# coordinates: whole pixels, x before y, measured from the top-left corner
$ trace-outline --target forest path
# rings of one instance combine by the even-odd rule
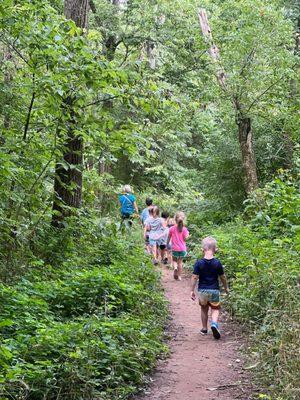
[[[163,283],[166,297],[170,303],[170,309],[173,320],[169,329],[170,341],[170,357],[166,360],[160,362],[152,378],[153,382],[143,395],[135,396],[136,400],[214,400],[250,399],[251,385],[249,375],[243,368],[243,361],[239,350],[244,343],[236,327],[230,320],[227,314],[222,311],[221,322],[221,330],[222,338],[218,341],[214,340],[211,333],[206,336],[199,335],[200,325],[200,309],[198,302],[190,300],[190,276],[186,273],[182,281],[175,281],[171,270],[163,267]]]

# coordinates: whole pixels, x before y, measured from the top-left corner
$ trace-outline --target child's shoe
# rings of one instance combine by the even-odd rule
[[[203,336],[208,334],[208,330],[207,329],[203,329],[203,327],[200,331],[200,334],[203,335]]]
[[[214,338],[218,340],[222,337],[221,336],[220,332],[218,328],[218,324],[214,322],[211,323],[211,328]]]

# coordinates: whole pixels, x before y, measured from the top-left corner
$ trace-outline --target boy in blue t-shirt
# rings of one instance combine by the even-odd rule
[[[149,218],[149,211],[153,206],[153,200],[150,198],[146,198],[146,206],[147,206],[142,212],[140,217],[143,225],[144,227],[146,219]]]
[[[153,201],[151,198],[146,198],[146,205],[147,207],[142,211],[141,216],[140,216],[143,227],[145,227],[146,221],[151,215],[152,217]],[[151,247],[149,241],[149,234],[147,231],[147,234],[145,236],[145,246],[147,254],[152,254]]]
[[[192,289],[191,296],[194,301],[196,299],[195,288],[198,280],[198,287],[199,303],[201,307],[201,312],[202,328],[200,332],[202,335],[206,335],[208,330],[208,316],[209,306],[211,309],[211,319],[212,317],[211,328],[212,332],[215,339],[220,339],[221,335],[219,329],[218,322],[220,306],[220,300],[219,277],[222,282],[226,293],[228,294],[229,292],[227,281],[222,264],[218,259],[214,258],[214,255],[217,250],[217,243],[215,239],[211,237],[205,237],[202,242],[202,249],[204,254],[203,258],[195,263],[192,279]]]

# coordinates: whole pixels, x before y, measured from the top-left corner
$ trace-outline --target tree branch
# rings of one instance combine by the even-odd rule
[[[28,111],[25,125],[24,129],[23,138],[24,142],[27,138],[27,135],[29,127],[32,110],[36,94],[35,90],[33,90],[31,99]],[[33,73],[33,87],[35,83],[35,76]]]
[[[126,49],[126,51],[124,57],[122,61],[119,65],[119,68],[122,67],[127,60],[128,57],[130,53],[129,47],[125,42],[124,45]]]
[[[123,94],[126,94],[124,93],[120,95],[118,95],[112,96],[96,100],[96,101],[89,103],[86,105],[80,108],[83,109],[84,109],[90,106],[95,105],[99,103],[109,101],[116,98],[122,97]]]
[[[211,30],[206,12],[204,9],[199,9],[198,13],[199,21],[200,28],[203,36],[206,42],[210,46],[208,52],[212,59],[218,66],[218,68],[215,75],[216,75],[218,81],[221,88],[224,92],[227,92],[226,81],[226,76],[225,71],[221,64],[220,60],[220,56],[219,49],[214,42]]]
[[[254,99],[246,111],[247,112],[249,112],[252,107],[258,102],[260,98],[264,96],[268,91],[276,85],[284,78],[285,74],[282,74],[278,79],[273,82],[264,90]],[[292,68],[293,68],[298,64],[294,64]]]
[[[256,49],[254,47],[250,52],[245,59],[245,60],[240,71],[240,75],[243,76],[244,71],[249,64],[250,64],[254,57]]]
[[[6,41],[4,37],[3,39],[3,35],[1,36],[0,37],[0,41],[7,46],[13,50],[29,67],[30,65],[30,63],[29,62],[15,46],[7,41],[7,39]]]

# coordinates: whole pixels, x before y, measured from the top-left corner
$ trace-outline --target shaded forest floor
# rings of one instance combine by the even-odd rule
[[[239,399],[245,400],[250,398],[254,390],[249,373],[244,369],[245,365],[241,350],[245,343],[239,329],[224,311],[222,312],[221,323],[222,337],[220,341],[214,340],[210,332],[207,336],[200,336],[199,331],[201,326],[200,321],[200,308],[197,302],[193,302],[190,298],[190,280],[187,272],[181,282],[173,280],[171,269],[163,268],[163,283],[165,290],[165,294],[170,303],[170,308],[172,319],[169,329],[169,335],[170,357],[166,360],[160,361],[152,378],[152,383],[142,395],[137,396],[134,400],[198,400],[205,399],[209,400],[218,399],[226,400]]]

